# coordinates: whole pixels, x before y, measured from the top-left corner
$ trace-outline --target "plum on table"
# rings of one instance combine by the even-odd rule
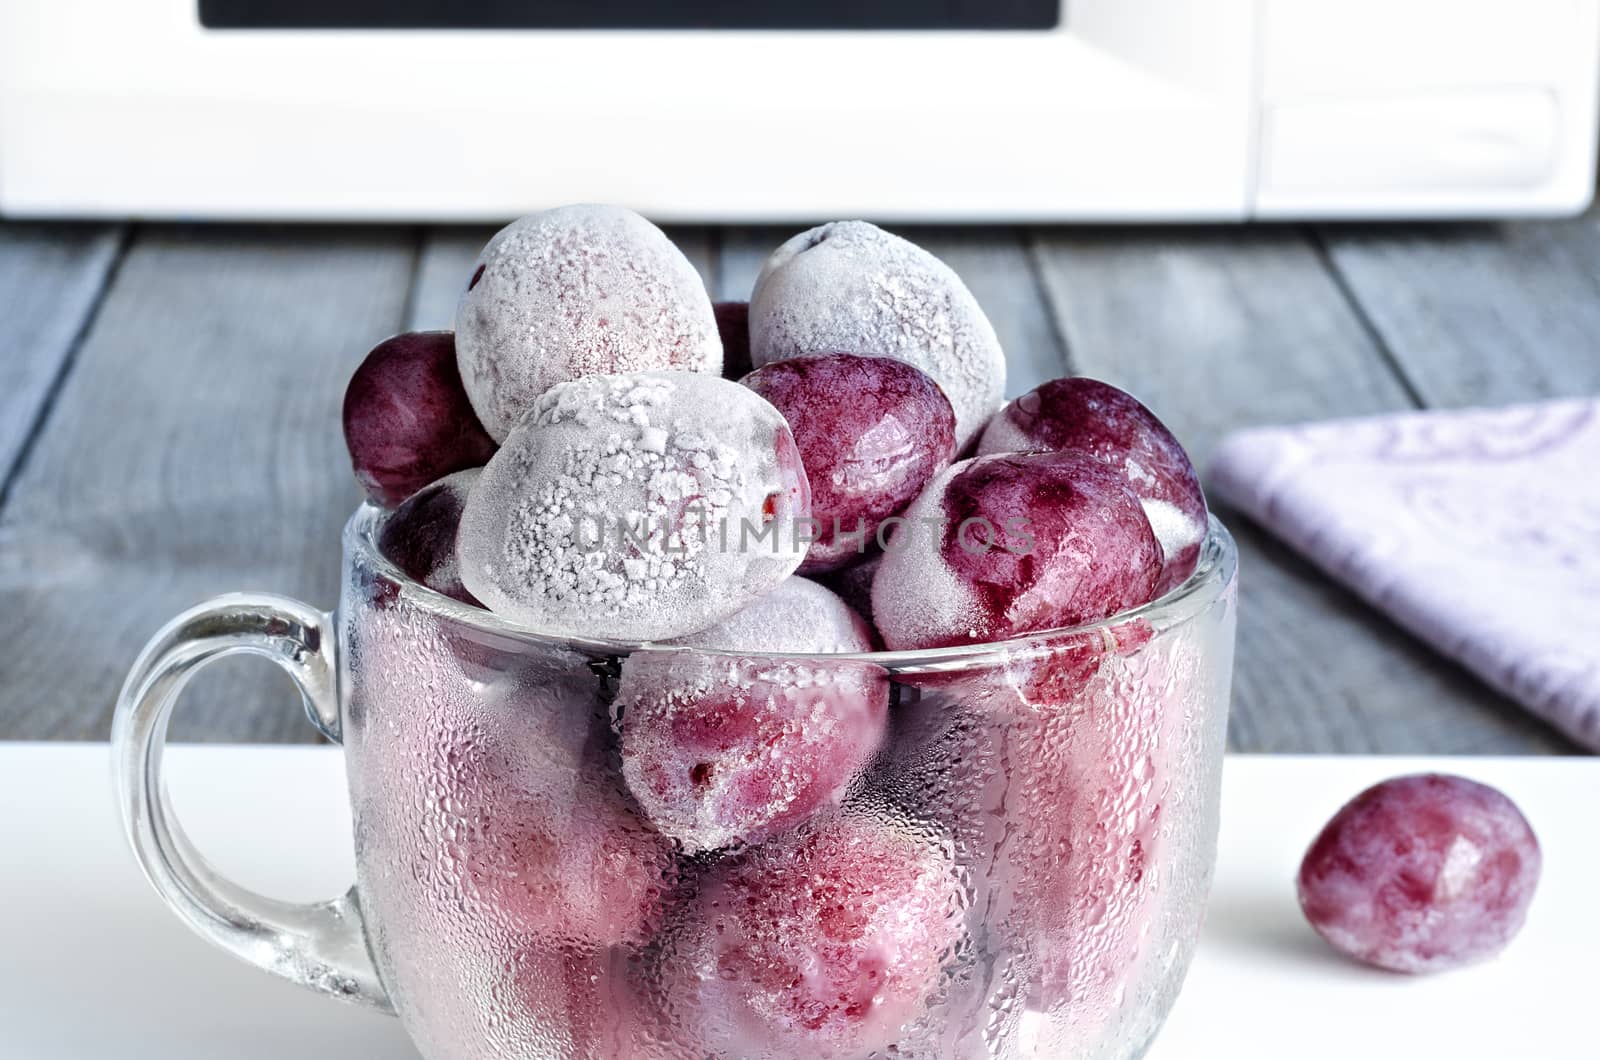
[[[1537,839],[1524,816],[1507,796],[1492,787],[1458,776],[1428,774],[1394,778],[1369,788],[1337,812],[1307,851],[1297,880],[1301,908],[1314,929],[1334,948],[1358,960],[1393,971],[1411,973],[1442,971],[1491,957],[1504,948],[1521,929],[1538,882],[1542,858]]]

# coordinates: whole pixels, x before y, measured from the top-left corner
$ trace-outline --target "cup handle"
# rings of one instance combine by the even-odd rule
[[[206,663],[237,652],[265,656],[286,671],[298,685],[313,720],[330,736],[338,733],[338,691],[329,616],[294,600],[266,594],[228,594],[206,602],[176,617],[147,644],[121,690],[112,731],[115,784],[126,834],[145,876],[173,911],[203,938],[253,965],[315,991],[389,1012],[393,1010],[366,945],[356,890],[322,903],[295,904],[264,897],[221,876],[195,849],[175,819],[161,766],[171,712],[188,680]]]

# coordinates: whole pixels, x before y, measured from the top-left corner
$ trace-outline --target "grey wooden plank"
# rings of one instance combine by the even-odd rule
[[[1409,407],[1409,395],[1374,348],[1312,247],[1295,231],[1284,229],[1120,231],[1097,233],[1042,230],[1034,238],[1046,292],[1072,354],[1073,369],[1134,391],[1172,425],[1201,464],[1224,433],[1239,427]]]
[[[114,262],[124,230],[121,226],[0,223],[0,351],[0,484],[9,481],[15,462],[39,421],[46,401],[60,380],[84,322],[93,311]]]
[[[1457,407],[1593,394],[1600,388],[1600,225],[1594,212],[1579,220],[1466,226],[1330,227],[1318,230],[1332,262],[1408,379],[1429,406]]]
[[[139,647],[169,616],[209,595],[232,590],[271,590],[329,607],[337,600],[340,527],[359,499],[340,437],[339,408],[346,377],[373,342],[399,328],[414,255],[412,233],[382,230],[157,229],[142,231],[130,248],[0,518],[0,667],[5,676],[0,735],[9,738],[105,738],[116,689]],[[215,666],[197,680],[173,727],[177,738],[306,740],[313,734],[285,680],[259,661]]]
[[[426,229],[422,238],[404,326],[405,330],[453,330],[456,304],[470,278],[473,262],[496,229],[491,226],[435,227]]]
[[[1046,381],[1066,375],[1068,355],[1044,298],[1037,264],[1020,232],[1013,229],[909,229],[900,232],[944,261],[963,279],[996,329],[1007,363],[1006,397],[1018,396]]]
[[[940,258],[960,275],[993,323],[1007,357],[1007,396],[1014,396],[1066,373],[1066,353],[1042,293],[1036,267],[1022,234],[1014,229],[893,227],[898,232]],[[726,229],[721,242],[718,298],[747,300],[761,266],[772,250],[799,230],[783,228]]]
[[[1311,244],[1293,229],[1247,229],[1227,231],[1100,232],[1042,231],[1034,239],[1044,285],[1077,371],[1104,379],[1139,394],[1169,423],[1202,467],[1221,435],[1237,427],[1368,413],[1411,406],[1410,397]],[[1435,753],[1534,753],[1572,749],[1560,736],[1429,650],[1236,515],[1222,512],[1239,539],[1241,554],[1241,615],[1230,745],[1248,751]]]

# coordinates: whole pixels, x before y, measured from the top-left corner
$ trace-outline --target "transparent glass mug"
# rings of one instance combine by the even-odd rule
[[[696,649],[640,649],[543,637],[431,591],[404,576],[374,547],[383,514],[365,505],[346,526],[343,596],[335,617],[276,596],[226,595],[178,616],[145,649],[121,693],[113,736],[118,791],[130,843],[155,889],[194,931],[252,964],[323,993],[397,1013],[428,1060],[703,1060],[707,1057],[1117,1058],[1141,1056],[1175,999],[1196,942],[1214,863],[1220,776],[1234,643],[1236,553],[1227,531],[1214,521],[1194,576],[1160,601],[1093,626],[968,647],[846,656],[749,656]],[[891,690],[884,743],[838,802],[759,845],[690,854],[654,831],[631,794],[618,746],[618,684],[671,680],[684,670],[821,687],[878,682]],[[358,878],[347,895],[314,906],[275,902],[220,877],[189,844],[172,815],[160,767],[168,717],[188,678],[207,661],[239,651],[268,656],[295,678],[316,726],[345,747]]]

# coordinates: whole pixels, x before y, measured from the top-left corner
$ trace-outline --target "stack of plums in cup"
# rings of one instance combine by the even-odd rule
[[[1130,612],[1189,580],[1209,530],[1205,500],[1185,450],[1145,405],[1102,381],[1059,378],[1003,405],[1004,359],[993,328],[957,275],[921,248],[864,222],[825,224],[782,243],[765,262],[749,302],[712,305],[695,270],[660,230],[627,209],[586,205],[547,210],[499,231],[466,277],[454,331],[398,335],[375,348],[349,382],[343,421],[356,475],[375,504],[392,510],[378,535],[381,552],[415,582],[546,639],[618,645],[610,673],[525,675],[486,691],[537,721],[533,752],[485,749],[481,732],[435,731],[415,753],[427,824],[451,839],[438,900],[449,923],[483,923],[528,940],[493,986],[493,1035],[525,1021],[531,1055],[695,1058],[1056,1055],[1125,1056],[1151,1032],[1131,1016],[1199,926],[1164,923],[1155,867],[1183,837],[1172,821],[1184,709],[1130,691],[1114,660],[1139,652],[1152,630]],[[1088,625],[1048,652],[1021,652],[991,667],[889,673],[863,653],[951,648]],[[964,783],[931,763],[967,759],[1008,783]],[[1052,1014],[1053,1030],[1018,1048],[1028,1012]],[[1151,688],[1182,686],[1181,675],[1146,673]]]

